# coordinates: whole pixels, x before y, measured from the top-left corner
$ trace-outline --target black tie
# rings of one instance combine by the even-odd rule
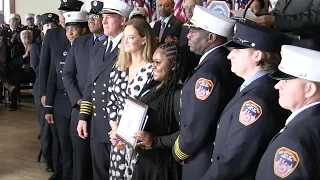
[[[111,39],[109,42],[109,44],[108,48],[105,54],[106,57],[108,57],[111,52],[113,44]]]
[[[95,45],[98,41],[99,43],[99,38],[97,38],[99,37],[95,38],[94,43]]]

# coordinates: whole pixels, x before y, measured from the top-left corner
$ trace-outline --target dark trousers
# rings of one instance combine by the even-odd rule
[[[94,141],[92,138],[90,142],[92,159],[93,171],[93,180],[104,180],[109,179],[109,172],[110,160],[110,156],[111,144],[107,143],[103,143]]]
[[[56,152],[58,153],[54,155],[54,168],[56,173],[60,175],[62,175],[62,180],[71,180],[72,178],[73,163],[72,162],[73,158],[72,151],[72,147],[70,135],[70,125],[71,121],[70,119],[65,117],[58,114],[54,114],[54,122],[55,123],[51,124],[51,128],[53,136],[53,142],[54,150],[55,154]]]
[[[10,99],[11,103],[10,107],[13,108],[17,108],[18,106],[18,96],[20,89],[20,85],[16,85],[16,86],[10,94]]]
[[[79,110],[75,108],[72,111],[70,131],[73,149],[73,180],[93,180],[92,163],[91,154],[90,143],[90,139],[88,138],[85,140],[79,137],[78,134],[77,130],[78,120]]]
[[[52,135],[50,126],[46,121],[44,117],[45,116],[44,109],[44,108],[41,103],[41,98],[38,96],[34,96],[34,100],[36,108],[37,113],[37,117],[40,127],[40,144],[43,156],[44,162],[45,163],[47,167],[51,168],[53,167],[52,152]]]

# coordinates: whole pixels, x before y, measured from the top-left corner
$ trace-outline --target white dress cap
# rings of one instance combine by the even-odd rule
[[[279,70],[284,73],[288,74],[295,77],[304,79],[317,82],[320,82],[320,52],[318,51],[308,49],[294,46],[290,45],[283,45],[281,51],[281,58],[282,56],[281,62],[279,66]]]
[[[131,12],[133,8],[133,7],[126,3],[126,2],[119,0],[103,0],[104,5],[102,11],[101,10],[100,14],[104,14],[115,13],[120,15],[128,19]]]
[[[198,27],[207,31],[224,37],[228,37],[232,36],[234,30],[235,22],[235,21],[225,16],[221,15],[221,14],[210,9],[208,9],[198,5],[196,5],[194,9],[194,13],[191,19],[190,20],[191,23]]]
[[[137,15],[146,16],[146,12],[145,8],[141,7],[134,7],[134,8],[131,12],[129,16],[129,20],[130,19],[134,16]]]
[[[65,21],[66,25],[68,23],[76,23],[87,22],[87,12],[83,11],[82,12],[76,11],[70,11],[63,14],[63,16],[65,17]]]

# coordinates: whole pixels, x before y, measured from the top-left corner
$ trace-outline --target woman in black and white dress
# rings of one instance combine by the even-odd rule
[[[134,98],[136,98],[143,93],[144,86],[152,80],[152,55],[155,49],[155,40],[150,26],[145,20],[139,19],[132,19],[127,22],[123,35],[122,43],[121,44],[119,58],[110,75],[109,85],[108,89],[109,95],[109,102],[106,108],[109,116],[110,125],[112,130],[109,133],[112,144],[110,155],[110,169],[109,167],[110,180],[114,180],[131,179],[132,171],[128,166],[132,163],[125,161],[128,148],[126,148],[124,143],[120,141],[115,135],[117,130],[118,124],[120,120],[124,106],[125,100],[127,96]]]

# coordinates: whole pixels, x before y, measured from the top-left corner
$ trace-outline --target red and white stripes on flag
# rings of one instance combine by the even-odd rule
[[[174,6],[174,15],[180,20],[184,23],[187,21],[185,13],[183,6],[183,0],[174,0],[175,5]]]

